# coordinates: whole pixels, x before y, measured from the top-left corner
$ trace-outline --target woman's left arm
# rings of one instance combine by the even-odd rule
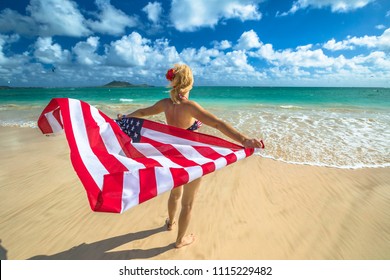
[[[126,115],[122,115],[121,118],[126,117],[135,117],[142,118],[146,116],[154,115],[164,112],[165,106],[165,99],[163,99],[157,102],[153,105],[149,107],[139,109],[131,113]]]

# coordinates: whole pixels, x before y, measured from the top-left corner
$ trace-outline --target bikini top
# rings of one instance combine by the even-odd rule
[[[195,120],[194,124],[193,122],[193,125],[188,128],[187,129],[187,130],[192,131],[194,131],[198,129],[202,126],[202,122],[198,120]]]

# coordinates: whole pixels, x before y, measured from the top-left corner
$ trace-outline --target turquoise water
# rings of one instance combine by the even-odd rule
[[[285,88],[231,87],[195,87],[191,92],[190,98],[196,101],[222,119],[229,122],[239,130],[251,136],[264,138],[267,149],[257,152],[257,155],[295,164],[304,164],[344,168],[381,167],[390,166],[390,89],[380,88]],[[141,107],[150,105],[160,99],[168,96],[168,88],[155,87],[153,88],[120,88],[116,89],[100,88],[28,89],[0,90],[0,126],[36,127],[36,120],[46,104],[54,97],[69,97],[83,100],[92,104],[108,115],[114,117],[118,112],[127,113]],[[218,132],[203,126],[202,132],[224,137]],[[154,120],[163,121],[164,116],[156,116]]]
[[[191,93],[191,97],[195,100],[204,105],[250,105],[257,104],[287,106],[322,106],[338,108],[349,108],[349,107],[382,109],[387,110],[390,106],[390,89],[382,88],[278,88],[256,87],[195,87]],[[156,87],[151,88],[119,88],[115,89],[101,88],[43,88],[0,90],[0,106],[7,104],[40,105],[47,103],[51,98],[58,97],[67,97],[79,99],[92,103],[107,103],[119,104],[124,103],[145,104],[149,104],[167,96],[168,92],[168,88]]]

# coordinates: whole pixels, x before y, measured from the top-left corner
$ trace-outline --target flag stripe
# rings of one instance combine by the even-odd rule
[[[73,125],[71,121],[70,114],[70,100],[66,99],[58,99],[59,103],[61,107],[61,114],[63,121],[63,125],[65,133],[71,152],[71,161],[77,174],[82,182],[87,193],[87,196],[92,210],[95,210],[95,207],[98,205],[99,201],[98,202],[100,191],[99,187],[96,183],[89,172],[83,161],[79,151],[73,130]]]
[[[140,186],[144,186],[140,189],[139,198],[139,202],[141,203],[150,199],[156,196],[157,194],[157,182],[156,178],[155,169],[153,168],[147,168],[139,170]]]
[[[80,155],[82,160],[89,173],[92,177],[96,183],[100,190],[102,190],[103,184],[103,176],[109,173],[93,152],[89,142],[88,134],[86,129],[84,116],[82,110],[80,102],[77,100],[71,99],[69,100],[70,110],[70,117],[73,129],[76,145],[77,148],[83,152]],[[90,131],[91,130],[92,126],[89,126]]]
[[[54,133],[62,131],[63,127],[62,126],[55,116],[54,117],[54,112],[58,112],[59,111],[55,111],[53,112],[49,112],[45,114],[45,115],[50,126],[53,132]]]
[[[120,173],[114,174],[114,176],[123,176],[123,182],[122,203],[122,212],[128,210],[128,209],[137,205],[141,202],[139,201],[140,187],[140,182],[138,170],[137,171],[131,172],[126,172],[122,174]]]

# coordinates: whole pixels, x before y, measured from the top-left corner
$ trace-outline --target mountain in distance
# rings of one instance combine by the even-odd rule
[[[115,88],[120,88],[137,87],[153,87],[151,86],[146,84],[142,84],[138,85],[133,84],[123,81],[115,81],[115,80],[113,81],[102,86],[102,87]]]

